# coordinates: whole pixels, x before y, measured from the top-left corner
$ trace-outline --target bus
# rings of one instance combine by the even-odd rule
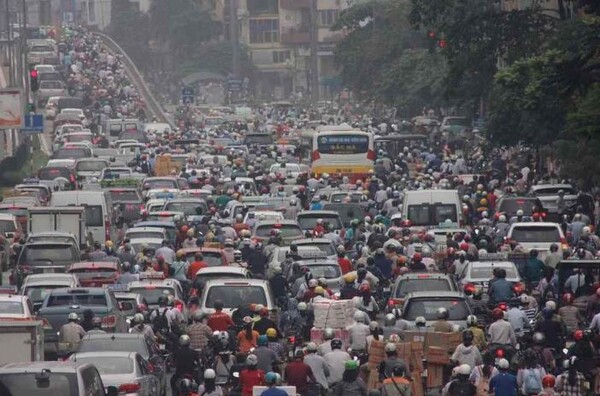
[[[375,157],[373,134],[350,128],[341,130],[334,128],[328,127],[327,130],[317,130],[313,137],[311,156],[311,172],[315,177],[319,177],[323,174],[326,173],[334,177],[348,176],[352,182],[360,179],[364,179],[373,170]]]

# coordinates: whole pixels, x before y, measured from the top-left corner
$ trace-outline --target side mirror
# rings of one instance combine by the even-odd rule
[[[117,387],[113,386],[108,386],[107,388],[106,395],[109,396],[117,396],[119,395],[119,391]]]

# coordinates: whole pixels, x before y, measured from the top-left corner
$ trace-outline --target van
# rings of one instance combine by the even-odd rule
[[[81,206],[85,208],[85,214],[87,230],[92,236],[94,242],[99,242],[103,244],[108,240],[113,240],[116,235],[116,229],[113,220],[114,213],[112,203],[108,194],[104,191],[58,191],[53,194],[51,202],[51,206]]]
[[[138,132],[142,131],[142,126],[140,121],[136,119],[109,119],[104,122],[103,129],[109,139],[116,140],[123,132],[130,131]]]
[[[403,203],[402,214],[402,218],[410,221],[412,227],[423,227],[428,228],[449,226],[460,227],[462,223],[461,201],[457,190],[421,190],[419,191],[410,191],[406,192]]]

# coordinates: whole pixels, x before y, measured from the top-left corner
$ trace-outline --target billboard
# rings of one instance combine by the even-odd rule
[[[5,89],[0,91],[0,129],[6,129],[21,128],[22,124],[23,112],[22,98],[21,91],[17,89]]]

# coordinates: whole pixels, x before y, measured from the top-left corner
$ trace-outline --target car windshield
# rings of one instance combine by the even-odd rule
[[[91,134],[74,134],[76,135],[72,135],[66,136],[67,141],[71,143],[81,142],[88,141],[86,142],[91,142],[93,138]],[[77,169],[80,170],[84,170],[85,172],[85,169]]]
[[[315,247],[319,249],[320,251],[325,252],[328,256],[335,255],[336,251],[334,247],[331,243],[314,243],[316,244],[306,245],[299,245],[299,250],[304,249],[302,248],[306,249],[309,247]]]
[[[51,266],[54,261],[58,261],[62,262],[71,260],[76,261],[75,249],[71,246],[41,245],[31,245],[25,247],[25,262],[36,265],[41,265],[46,264]]]
[[[133,362],[131,358],[127,357],[113,357],[97,356],[83,357],[75,356],[75,360],[79,363],[89,363],[94,365],[97,369],[100,375],[109,374],[128,374],[133,373]]]
[[[256,144],[261,145],[268,145],[273,144],[273,139],[272,135],[268,134],[249,134],[251,135],[247,135],[244,139],[244,144],[247,145],[252,145]]]
[[[491,266],[493,265],[485,266],[478,265],[472,267],[470,271],[470,279],[473,280],[481,279],[482,280],[487,281],[493,278],[493,268],[502,268],[506,270],[506,279],[514,279],[518,277],[515,267],[511,266]]]
[[[149,285],[141,287],[130,288],[130,292],[139,294],[146,300],[148,304],[154,305],[158,304],[159,297],[164,296],[168,294],[173,294],[173,289],[168,287],[160,287],[153,285]]]
[[[120,190],[110,190],[109,193],[110,197],[113,202],[141,202],[141,199],[136,191]]]
[[[101,306],[106,307],[107,305],[106,295],[102,294],[73,293],[73,294],[50,295],[48,298],[47,307],[64,306],[70,306],[74,305],[81,306]]]
[[[407,278],[402,280],[401,280],[398,286],[394,295],[395,298],[400,298],[404,297],[408,293],[426,290],[429,291],[452,291],[453,289],[447,279],[437,278],[420,278],[416,279],[412,278]]]
[[[81,342],[77,353],[107,351],[111,352],[115,351],[136,352],[146,359],[148,358],[148,353],[142,338],[134,337],[114,337],[106,338],[84,338]]]
[[[343,227],[340,219],[337,215],[313,214],[303,214],[298,216],[297,220],[301,228],[305,230],[311,230],[315,228],[319,219],[323,219],[323,225],[333,225],[334,229],[338,230]]]
[[[321,278],[330,279],[339,278],[341,275],[341,271],[339,265],[334,265],[328,264],[330,265],[309,265],[311,275],[315,278]]]
[[[156,238],[163,238],[164,240],[164,233],[159,231],[133,231],[129,232],[130,231],[126,232],[126,237],[130,239]]]
[[[549,187],[543,187],[545,188],[540,188],[535,190],[535,195],[538,196],[557,196],[559,191],[563,191],[565,195],[576,195],[576,191],[575,190],[571,188]]]
[[[10,220],[0,220],[0,233],[14,232],[16,231],[16,227],[14,221]]]
[[[157,180],[148,180],[144,182],[144,187],[148,187],[148,189],[178,189],[177,181],[173,180],[169,180],[159,179]]]
[[[537,242],[548,243],[556,243],[560,242],[560,233],[557,226],[543,227],[538,227],[518,226],[513,229],[511,235],[511,239],[519,243]]]
[[[46,296],[51,293],[51,291],[58,288],[62,288],[67,286],[34,286],[30,287],[27,287],[25,293],[31,301],[36,302],[43,301]]]
[[[41,81],[40,85],[40,89],[62,89],[63,87],[62,83],[59,81],[50,81],[44,80],[46,81]]]
[[[436,298],[432,297],[431,299],[414,299],[410,300],[404,314],[404,319],[410,321],[414,321],[417,317],[422,316],[428,321],[433,321],[437,320],[437,312],[439,308],[445,308],[449,311],[449,316],[448,320],[464,321],[470,313],[466,302],[464,299],[452,298]]]
[[[36,378],[40,372],[18,373],[10,373],[0,374],[0,395],[13,396],[27,395],[46,396],[79,396],[77,374],[73,373],[54,373],[48,370],[48,380],[37,380]]]
[[[86,158],[90,156],[88,153],[90,151],[82,148],[71,147],[69,148],[62,148],[54,152],[53,159],[68,159],[73,158],[71,159]]]
[[[85,207],[86,225],[89,227],[99,227],[104,226],[103,216],[102,211],[102,205],[86,205]]]
[[[186,216],[190,216],[201,215],[205,212],[206,208],[206,204],[198,202],[167,202],[164,208],[164,210],[168,211],[183,212]]]
[[[510,216],[514,216],[519,209],[523,210],[525,216],[530,216],[533,212],[533,208],[535,203],[535,199],[524,199],[519,198],[515,199],[502,199],[499,205],[498,211],[506,213],[506,215]]]
[[[329,210],[334,211],[338,213],[341,219],[344,226],[349,227],[352,220],[355,219],[362,221],[365,216],[365,212],[363,208],[358,204],[340,203],[330,203],[324,205],[323,210]],[[352,197],[356,197],[358,195],[352,195]],[[358,202],[358,200],[356,201],[353,200],[353,202]]]
[[[298,225],[292,224],[287,224],[281,225],[275,227],[272,225],[259,225],[256,230],[256,236],[259,237],[265,238],[269,237],[272,229],[275,228],[280,230],[281,234],[280,234],[282,238],[290,238],[299,237],[303,236],[302,230]]]
[[[223,302],[225,308],[234,308],[248,304],[249,301],[267,306],[267,302],[264,288],[259,286],[251,286],[243,284],[239,285],[226,285],[212,286],[208,291],[205,304],[207,308],[214,308],[215,301],[220,300]]]
[[[43,168],[39,170],[38,174],[38,178],[41,180],[53,180],[59,177],[67,178],[67,180],[70,176],[70,171],[66,168]]]
[[[78,279],[83,280],[88,280],[102,278],[106,278],[113,277],[117,271],[116,269],[104,268],[79,268],[77,269],[71,270],[68,272],[77,274]]]
[[[196,280],[198,280],[203,283],[204,285],[206,281],[213,279],[237,278],[241,279],[246,278],[244,275],[237,273],[205,273],[196,276]]]
[[[0,316],[3,314],[24,314],[23,304],[19,301],[0,301]]]
[[[436,204],[430,205],[425,204],[421,205],[408,205],[408,218],[412,223],[414,225],[437,225],[445,222],[449,220],[453,223],[458,223],[458,219],[457,206],[453,204]]]
[[[81,161],[77,163],[76,167],[76,171],[94,171],[99,172],[101,171],[108,166],[106,162],[102,161]]]

